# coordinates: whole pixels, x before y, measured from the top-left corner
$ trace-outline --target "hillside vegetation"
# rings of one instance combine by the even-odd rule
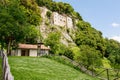
[[[93,28],[89,22],[84,21],[78,12],[74,11],[74,10],[70,4],[61,2],[56,2],[52,0],[1,0],[0,3],[0,41],[1,49],[6,49],[8,54],[9,54],[11,49],[16,49],[18,45],[18,43],[26,43],[35,44],[38,42],[36,41],[41,41],[45,43],[45,45],[50,46],[51,50],[50,51],[51,54],[64,55],[73,60],[74,60],[79,63],[82,64],[91,70],[94,67],[95,72],[97,70],[96,67],[99,68],[99,67],[106,68],[106,64],[108,64],[110,69],[111,68],[119,70],[120,68],[120,43],[114,40],[111,40],[103,37],[101,32]],[[51,23],[51,19],[50,19],[52,12],[58,12],[59,14],[71,17],[74,25],[72,29],[66,28],[64,26],[60,26],[52,25]],[[48,11],[46,15],[45,13],[45,18],[44,20],[41,16],[41,12],[40,7],[44,7],[48,8]],[[45,29],[44,35],[42,29]]]
[[[11,71],[15,79],[16,80],[87,80],[85,79],[92,80],[98,80],[100,79],[93,78],[89,76],[74,69],[73,68],[62,64],[50,59],[44,58],[40,57],[42,58],[25,57],[9,57],[9,62],[11,67]]]
[[[44,27],[46,31],[45,31],[43,35],[43,31],[41,31],[42,41],[47,45],[51,47],[51,53],[54,54],[64,55],[78,62],[83,64],[89,68],[87,69],[91,69],[91,67],[101,67],[105,68],[104,64],[104,60],[101,59],[107,58],[105,59],[109,61],[108,62],[107,64],[109,64],[111,68],[115,68],[119,69],[120,67],[120,43],[114,40],[109,39],[105,38],[103,38],[102,34],[103,33],[99,31],[92,27],[90,23],[83,20],[79,13],[75,12],[71,5],[70,5],[67,3],[60,2],[56,2],[51,0],[36,0],[36,1],[39,6],[48,8],[49,11],[46,13],[49,13],[49,15],[48,14],[44,15],[46,16],[43,23],[44,23],[44,25],[39,27],[42,28]],[[66,14],[66,15],[71,17],[73,19],[74,27],[71,29],[59,26],[53,25],[49,22],[51,21],[50,16],[51,18],[50,14],[52,14],[52,12],[57,12],[62,15]],[[55,4],[58,7],[54,7]],[[67,46],[66,44],[67,42]],[[45,36],[47,37],[44,37]]]

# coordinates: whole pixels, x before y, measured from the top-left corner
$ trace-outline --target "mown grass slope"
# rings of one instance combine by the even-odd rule
[[[39,57],[41,58],[25,57],[9,57],[9,63],[11,67],[11,71],[15,79],[16,80],[99,80],[97,79],[82,73],[71,67],[60,63],[55,61],[56,60],[47,59],[49,58],[45,58]]]

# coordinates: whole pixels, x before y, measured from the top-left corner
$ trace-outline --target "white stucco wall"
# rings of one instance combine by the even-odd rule
[[[53,24],[55,25],[62,26],[66,26],[66,17],[61,15],[56,12],[53,12]]]
[[[16,54],[15,55],[17,56],[21,56],[21,49],[17,49],[19,50],[16,50]]]
[[[30,50],[29,52],[29,56],[37,56],[37,50]]]
[[[56,12],[53,12],[52,16],[53,14],[53,23],[54,25],[63,26],[63,27],[66,26],[69,28],[73,28],[73,23],[72,18],[65,15],[62,15]]]
[[[67,27],[69,28],[73,28],[73,22],[71,18],[69,17],[67,17]]]
[[[53,24],[58,25],[59,24],[58,17],[58,13],[54,12],[53,13]]]
[[[59,25],[62,26],[66,26],[66,17],[63,16],[59,14],[58,18],[59,22]]]
[[[15,49],[17,50],[12,50],[11,52],[11,56],[21,56],[21,50],[19,49]]]

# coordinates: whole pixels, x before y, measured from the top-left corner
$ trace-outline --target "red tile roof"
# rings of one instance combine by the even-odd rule
[[[38,46],[37,45],[29,44],[18,44],[18,48],[23,49],[38,49]],[[50,48],[45,46],[45,45],[42,44],[41,47],[41,49],[50,50]]]

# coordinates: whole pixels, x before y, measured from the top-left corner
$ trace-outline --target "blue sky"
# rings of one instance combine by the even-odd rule
[[[72,5],[75,11],[79,12],[81,16],[82,16],[84,20],[91,23],[92,27],[93,27],[98,30],[102,32],[103,33],[103,37],[105,37],[113,39],[120,41],[120,0],[54,0],[56,1],[60,1],[68,3]]]

